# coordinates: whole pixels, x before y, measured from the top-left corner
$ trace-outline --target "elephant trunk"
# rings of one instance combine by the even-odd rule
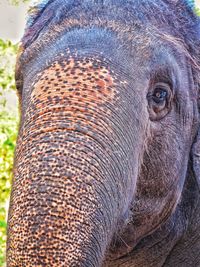
[[[117,198],[117,193],[111,188],[111,184],[108,178],[108,174],[104,174],[102,153],[101,149],[97,149],[98,145],[94,140],[90,140],[90,148],[85,145],[90,139],[79,132],[68,133],[68,138],[62,139],[63,133],[57,132],[38,135],[32,142],[32,147],[27,147],[23,152],[26,156],[18,162],[16,168],[14,189],[12,193],[12,206],[10,214],[10,238],[8,247],[9,259],[8,266],[45,266],[59,266],[62,261],[64,266],[99,266],[107,245],[111,236],[111,230],[117,222],[117,207],[112,206],[111,198]],[[49,143],[47,140],[54,136],[57,141]],[[96,145],[95,155],[91,148]],[[76,139],[76,142],[71,140]]]
[[[117,77],[106,68],[100,60],[86,59],[80,60],[71,59],[60,63],[55,63],[41,73],[30,89],[30,84],[28,80],[28,89],[24,83],[24,90],[30,92],[23,101],[21,124],[16,153],[15,169],[9,217],[9,234],[7,251],[8,267],[19,266],[88,266],[100,266],[107,248],[117,227],[127,210],[134,193],[138,166],[132,162],[138,162],[139,156],[137,152],[143,138],[137,118],[133,116],[132,110],[127,110],[117,91]],[[129,128],[136,124],[135,137],[133,138]],[[126,120],[126,130],[121,134],[123,122],[123,116]],[[116,111],[119,105],[119,112]],[[134,104],[130,107],[134,109]]]

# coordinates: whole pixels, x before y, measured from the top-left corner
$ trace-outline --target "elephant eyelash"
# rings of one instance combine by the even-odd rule
[[[178,86],[178,82],[177,73],[176,69],[170,64],[170,66],[166,66],[160,67],[160,66],[151,73],[150,78],[150,86],[151,86],[156,83],[162,83],[169,84],[167,85],[171,88],[172,92],[175,91]]]
[[[170,88],[171,88],[175,87],[173,85],[174,83],[171,77],[172,76],[168,74],[163,72],[159,72],[155,74],[152,80],[153,85],[154,84],[157,83],[163,83],[168,84]]]

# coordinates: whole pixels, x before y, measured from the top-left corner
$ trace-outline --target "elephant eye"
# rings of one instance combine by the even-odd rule
[[[157,104],[164,103],[162,102],[166,101],[168,94],[168,93],[165,89],[161,87],[159,87],[155,88],[155,89],[152,96],[154,102]]]
[[[171,97],[172,91],[169,85],[170,84],[162,83],[155,83],[150,89],[150,91],[147,95],[148,104],[148,108],[151,120],[158,120],[164,117],[170,111],[171,103]]]

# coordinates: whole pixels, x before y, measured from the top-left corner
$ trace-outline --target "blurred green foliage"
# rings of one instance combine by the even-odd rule
[[[28,3],[32,0],[7,0],[8,3],[14,5],[18,5],[22,3]]]
[[[0,266],[5,266],[5,259],[6,237],[7,216],[9,199],[11,184],[13,163],[13,159],[17,133],[19,117],[17,105],[17,99],[15,87],[14,76],[14,68],[16,57],[17,45],[13,45],[10,41],[4,41],[0,39]]]

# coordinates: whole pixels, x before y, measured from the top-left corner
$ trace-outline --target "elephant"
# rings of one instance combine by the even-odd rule
[[[14,164],[14,172],[8,220],[7,267],[37,266],[94,267],[196,267],[200,266],[200,120],[199,112],[200,66],[200,20],[192,0],[47,0],[32,8],[19,49],[16,66],[16,84],[19,97],[21,117]]]

